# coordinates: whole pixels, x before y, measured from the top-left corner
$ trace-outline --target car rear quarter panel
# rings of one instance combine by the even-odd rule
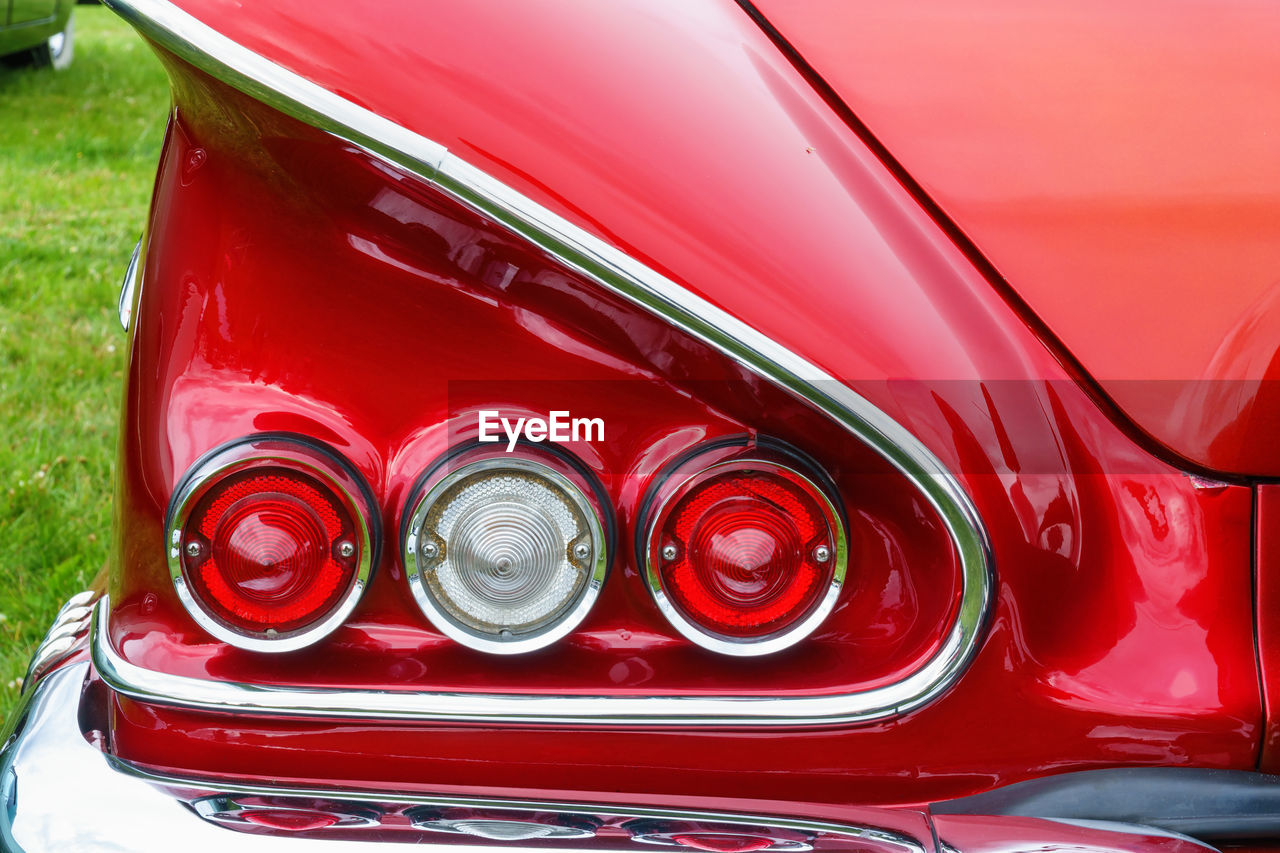
[[[438,142],[824,367],[913,431],[955,473],[988,524],[998,579],[989,628],[976,660],[957,686],[927,709],[869,725],[785,730],[407,724],[226,718],[118,699],[113,703],[111,749],[132,762],[199,773],[441,791],[502,784],[513,790],[786,796],[816,802],[917,803],[957,796],[1034,775],[1121,763],[1254,767],[1263,720],[1252,636],[1249,488],[1195,479],[1151,456],[1114,425],[1050,351],[738,7],[715,1],[665,11],[646,3],[406,6],[280,2],[266,8],[187,0],[182,5],[252,49]],[[188,464],[210,446],[253,430],[298,429],[341,448],[372,483],[390,519],[442,426],[449,380],[615,380],[635,364],[605,357],[614,347],[709,383],[677,412],[645,405],[650,373],[618,395],[619,418],[639,445],[676,423],[682,441],[742,425],[722,384],[743,379],[531,250],[378,160],[242,99],[169,56],[177,107],[157,187],[132,350],[121,459],[120,536],[112,584],[114,642],[124,655],[217,678],[288,680],[329,677],[325,659],[351,650],[326,646],[279,668],[204,642],[173,606],[160,531],[170,488]],[[353,627],[372,626],[375,685],[443,683],[402,653],[423,643],[422,625],[405,623],[403,576],[393,542]],[[652,634],[615,625],[590,639],[623,668],[604,671],[598,690],[644,692],[663,651]],[[814,661],[813,645],[783,662],[746,667],[704,657],[688,665],[687,678],[782,693]],[[472,655],[451,676],[481,687],[512,683],[512,666]],[[512,267],[560,277],[530,305],[505,290]],[[380,190],[407,195],[432,216],[371,218]],[[820,456],[847,453],[800,413],[790,428]],[[544,657],[529,659],[520,678],[574,678]],[[479,245],[486,262],[461,278],[456,250]],[[514,336],[538,358],[503,362]],[[619,572],[635,574],[624,545]],[[866,471],[849,465],[851,489]]]

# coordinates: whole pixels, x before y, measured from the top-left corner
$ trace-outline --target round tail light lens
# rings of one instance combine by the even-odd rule
[[[487,458],[464,464],[450,472],[430,478],[411,502],[402,550],[413,593],[425,615],[442,633],[471,648],[498,654],[520,653],[542,648],[571,632],[585,617],[604,582],[608,564],[605,526],[596,502],[573,479],[549,465],[529,459]]]
[[[833,500],[811,479],[788,465],[759,459],[739,458],[711,465],[675,483],[669,481],[660,487],[647,539],[646,579],[657,604],[678,631],[701,646],[721,653],[743,656],[767,654],[795,644],[813,631],[833,608],[844,578],[847,556],[846,534]]]
[[[353,609],[368,579],[371,566],[371,501],[367,488],[341,459],[300,439],[254,438],[221,448],[194,467],[175,494],[168,527],[170,571],[179,597],[198,623],[216,637],[239,647],[259,651],[286,651],[312,644],[338,626]]]

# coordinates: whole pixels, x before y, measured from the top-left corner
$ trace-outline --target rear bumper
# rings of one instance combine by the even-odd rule
[[[1157,829],[1110,823],[964,815],[932,817],[915,810],[841,807],[839,820],[676,809],[668,807],[590,805],[448,796],[388,795],[320,789],[305,790],[206,782],[162,776],[113,759],[88,740],[82,730],[82,703],[92,701],[90,663],[82,660],[58,667],[38,682],[13,720],[0,755],[0,850],[172,851],[177,840],[189,850],[222,849],[231,844],[238,851],[300,850],[302,839],[315,840],[319,849],[380,849],[383,841],[435,845],[441,853],[574,853],[647,853],[654,844],[635,844],[644,831],[672,836],[683,832],[758,833],[777,840],[771,849],[839,853],[938,853],[979,853],[1067,844],[1086,850],[1156,853],[1202,853],[1215,848]],[[592,826],[592,831],[547,846],[548,839],[503,842],[423,828],[424,819],[460,814],[481,821],[507,818],[563,826]],[[333,826],[299,832],[265,828],[242,819],[247,812],[339,816]],[[674,853],[687,849],[668,842]]]
[[[297,851],[303,838],[317,840],[319,849],[372,849],[384,842],[434,843],[444,852],[497,853],[489,840],[422,829],[414,823],[427,814],[460,811],[487,817],[521,815],[533,819],[601,826],[648,824],[763,831],[794,844],[778,850],[848,850],[851,843],[871,853],[934,853],[928,818],[916,811],[850,809],[851,816],[872,818],[869,822],[776,817],[631,806],[600,806],[445,796],[387,795],[325,789],[304,790],[197,781],[159,775],[112,758],[86,739],[81,727],[82,702],[89,701],[90,663],[84,660],[59,667],[40,680],[16,715],[0,756],[0,849],[29,851],[104,850],[172,852],[176,839],[190,850],[221,849],[232,843],[237,851]],[[244,810],[341,814],[341,823],[322,829],[283,833],[239,820]],[[570,847],[589,853],[654,850],[648,845],[633,844],[626,832],[599,832],[599,840],[587,837],[551,846],[532,844],[529,849],[563,853]],[[498,847],[506,853],[524,846],[518,842]]]
[[[78,723],[78,709],[89,666],[82,662],[55,670],[39,683],[15,718],[13,730],[0,757],[0,844],[6,850],[40,851],[67,850],[172,851],[177,838],[190,850],[215,849],[231,840],[246,850],[275,850],[288,840],[273,838],[237,838],[194,815],[182,802],[141,780],[114,769],[106,755],[85,740]]]

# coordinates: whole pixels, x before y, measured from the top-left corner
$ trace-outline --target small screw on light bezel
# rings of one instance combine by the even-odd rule
[[[171,578],[181,604],[197,624],[214,637],[233,646],[250,651],[276,653],[293,651],[315,644],[343,624],[359,602],[376,563],[379,523],[370,489],[353,467],[336,452],[304,436],[271,433],[241,438],[215,448],[196,461],[180,481],[171,498],[166,524],[166,556]],[[346,595],[321,619],[302,628],[281,634],[270,628],[259,635],[245,633],[217,618],[187,584],[183,562],[184,551],[199,542],[182,543],[191,511],[208,490],[229,475],[260,467],[290,468],[319,480],[345,504],[355,524],[358,543],[351,543],[361,555]]]

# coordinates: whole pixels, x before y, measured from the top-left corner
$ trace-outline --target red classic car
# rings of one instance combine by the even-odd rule
[[[35,659],[0,759],[0,841],[15,850],[241,848],[406,842],[469,850],[895,851],[1263,849],[1280,838],[1280,508],[1276,362],[1280,325],[1280,7],[1265,2],[877,3],[830,0],[397,3],[365,1],[108,0],[154,47],[172,78],[173,105],[150,213],[119,302],[131,348],[115,489],[115,542],[106,576],[64,607]]]

